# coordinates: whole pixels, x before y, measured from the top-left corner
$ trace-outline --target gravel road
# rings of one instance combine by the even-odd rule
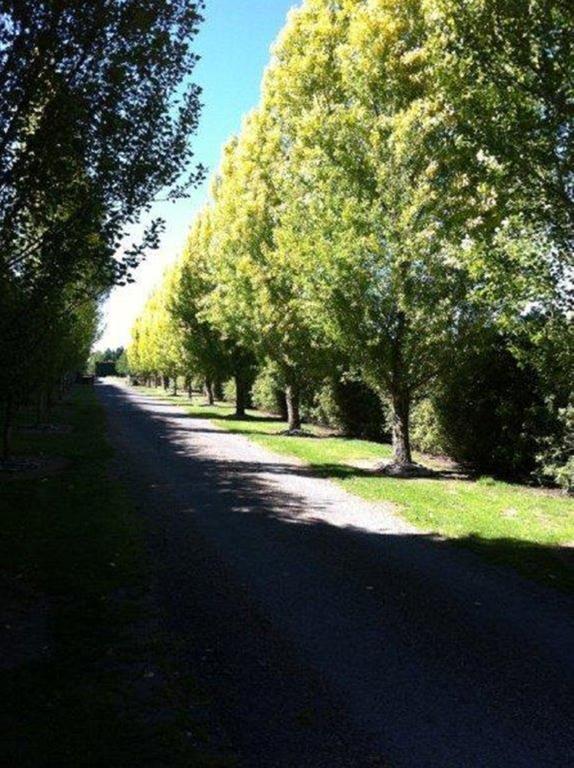
[[[182,409],[136,393],[119,385],[101,384],[96,388],[108,414],[111,439],[118,452],[123,477],[133,489],[146,524],[153,582],[166,627],[181,650],[177,665],[201,679],[215,702],[217,717],[239,757],[239,765],[254,768],[388,766],[392,768],[563,768],[574,763],[574,600],[526,582],[509,570],[486,564],[473,554],[416,531],[383,505],[371,505],[354,498],[328,480],[310,477],[303,466],[216,428],[210,421],[188,417]]]

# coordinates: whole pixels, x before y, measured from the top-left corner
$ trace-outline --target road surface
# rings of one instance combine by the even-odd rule
[[[211,692],[218,718],[239,757],[239,765],[251,768],[385,766],[392,768],[563,768],[574,763],[573,600],[525,581],[512,572],[483,563],[476,555],[415,531],[384,508],[358,501],[328,480],[310,477],[303,467],[214,426],[210,421],[186,416],[185,410],[115,385],[103,384],[97,390],[107,411],[111,438],[120,458],[122,474],[133,489],[147,525],[152,576],[167,631],[178,640],[180,668],[198,676]]]

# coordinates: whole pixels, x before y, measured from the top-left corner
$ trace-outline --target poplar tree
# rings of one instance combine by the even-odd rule
[[[181,332],[181,353],[186,371],[204,379],[206,394],[210,403],[214,402],[214,385],[235,374],[237,386],[238,415],[243,417],[245,410],[241,376],[239,371],[233,370],[232,357],[233,344],[226,342],[221,333],[205,315],[206,303],[213,288],[213,276],[210,251],[212,226],[212,212],[210,208],[205,208],[198,214],[189,234],[185,249],[176,267],[176,279],[170,300],[170,311]]]
[[[488,184],[496,195],[496,211],[498,219],[518,214],[537,232],[543,232],[553,244],[559,261],[572,263],[574,231],[574,5],[568,0],[507,0],[503,3],[492,0],[425,0],[424,6],[428,32],[429,69],[434,89],[451,115],[457,141],[450,148],[450,157],[443,181],[460,184],[463,172],[469,185]]]
[[[202,177],[202,169],[190,169],[191,149],[189,138],[197,126],[201,93],[190,77],[197,59],[192,47],[203,3],[184,0],[95,0],[87,4],[68,0],[25,0],[3,3],[0,18],[0,70],[3,88],[0,97],[0,350],[4,374],[0,376],[0,398],[9,410],[23,382],[36,380],[29,369],[40,368],[39,353],[60,323],[84,303],[102,296],[113,284],[127,282],[145,251],[157,246],[162,224],[154,219],[134,246],[122,247],[144,213],[149,212],[159,193],[172,200]]]

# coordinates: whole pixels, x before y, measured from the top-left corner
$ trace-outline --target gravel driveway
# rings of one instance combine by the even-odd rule
[[[574,600],[526,582],[510,571],[483,563],[473,554],[419,533],[384,506],[362,503],[328,480],[310,477],[303,466],[217,428],[210,421],[188,417],[182,409],[112,384],[98,385],[98,393],[108,412],[111,439],[119,454],[124,478],[131,484],[147,524],[152,576],[166,627],[181,649],[178,665],[201,679],[216,703],[217,717],[239,756],[239,765],[251,768],[342,766],[390,766],[394,768],[547,768],[574,765]]]

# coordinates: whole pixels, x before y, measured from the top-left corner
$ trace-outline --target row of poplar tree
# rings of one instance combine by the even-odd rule
[[[300,396],[329,380],[358,382],[389,410],[395,463],[411,463],[411,421],[425,401],[428,432],[440,422],[442,441],[459,457],[480,463],[480,440],[489,444],[486,462],[503,471],[532,470],[537,454],[543,454],[544,471],[563,479],[571,470],[572,412],[569,408],[574,352],[571,318],[573,221],[573,62],[574,5],[563,0],[307,0],[289,16],[265,74],[259,106],[245,119],[241,132],[226,145],[209,203],[194,220],[183,255],[150,298],[133,329],[128,361],[133,372],[143,376],[199,373],[209,379],[235,377],[241,405],[255,365],[266,368],[286,394],[291,431],[300,428]]]
[[[89,4],[70,0],[25,0],[1,3],[0,18],[0,398],[5,454],[16,408],[36,402],[39,413],[74,372],[83,368],[98,330],[98,305],[112,285],[125,283],[146,249],[157,245],[162,222],[154,220],[134,245],[124,245],[143,211],[148,211],[160,189],[169,197],[179,195],[182,185],[200,179],[202,171],[196,168],[187,180],[181,180],[191,155],[188,138],[195,129],[199,112],[199,89],[189,80],[196,60],[192,47],[203,3],[186,0],[93,0]]]

